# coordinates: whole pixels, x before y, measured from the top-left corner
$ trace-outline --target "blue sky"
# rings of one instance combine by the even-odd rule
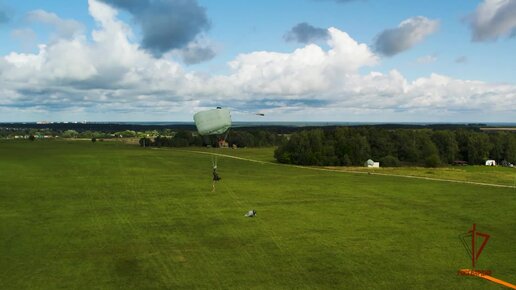
[[[231,107],[237,120],[253,120],[252,111],[266,112],[269,121],[405,121],[516,121],[516,86],[515,69],[516,0],[392,1],[358,0],[343,3],[335,0],[278,0],[246,1],[228,0],[212,1],[144,0],[146,6],[136,7],[113,0],[67,1],[24,1],[0,0],[0,85],[0,121],[77,120],[114,121],[190,120],[192,112],[218,105]],[[298,24],[327,36],[309,41],[296,41]],[[99,40],[92,37],[94,31],[122,37]],[[288,42],[285,37],[290,31],[295,37]],[[162,13],[164,21],[156,21]],[[99,56],[107,59],[97,63]]]

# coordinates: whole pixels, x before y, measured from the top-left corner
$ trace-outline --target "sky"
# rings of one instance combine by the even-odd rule
[[[195,112],[220,106],[230,108],[234,121],[449,122],[516,122],[516,0],[456,0],[452,1],[352,0],[272,0],[250,1],[227,0],[118,0],[30,1],[0,0],[0,122],[61,121],[191,121]]]

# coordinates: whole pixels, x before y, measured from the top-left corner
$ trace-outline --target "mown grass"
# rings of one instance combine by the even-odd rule
[[[516,168],[511,168],[498,166],[494,167],[490,166],[447,166],[445,167],[434,168],[414,167],[386,167],[376,168],[354,167],[326,167],[332,169],[336,169],[344,171],[356,171],[377,173],[403,175],[434,178],[472,182],[496,184],[516,187]]]
[[[323,167],[328,169],[346,171],[351,172],[355,171],[401,175],[434,178],[452,180],[496,184],[516,187],[516,168],[511,168],[498,166],[494,167],[490,166],[445,166],[436,168],[414,167],[392,167],[370,168],[351,166],[341,167]],[[267,148],[248,148],[228,149],[189,148],[188,150],[194,150],[212,153],[213,152],[228,155],[241,157],[266,162],[277,162],[273,156],[275,148],[271,147]]]
[[[210,153],[220,154],[252,159],[257,161],[270,162],[276,163],[277,162],[274,157],[274,153],[275,147],[255,148],[239,148],[235,149],[227,148],[209,148],[191,147],[189,148],[184,148],[185,150],[200,151]]]
[[[196,288],[289,289],[501,289],[494,284],[477,278],[457,276],[457,269],[470,267],[470,261],[457,237],[476,223],[478,230],[492,235],[479,261],[479,268],[492,270],[495,277],[516,283],[516,193],[511,189],[407,179],[395,177],[316,171],[219,157],[219,172],[223,179],[215,193],[211,193],[211,162],[209,156],[171,149],[154,150],[110,142],[8,142],[0,141],[0,289],[192,289]],[[259,215],[252,220],[243,216],[248,209],[256,209]]]

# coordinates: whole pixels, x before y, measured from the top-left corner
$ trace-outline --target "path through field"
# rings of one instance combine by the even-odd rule
[[[333,169],[327,168],[315,167],[287,164],[276,163],[267,161],[262,161],[253,159],[234,156],[225,154],[200,151],[188,150],[180,150],[182,151],[192,153],[212,155],[246,161],[264,164],[274,164],[280,166],[286,166],[311,170],[323,171],[344,173],[359,174],[365,174],[385,176],[398,177],[417,179],[445,182],[449,182],[467,184],[486,186],[498,187],[505,188],[512,188],[516,189],[516,186],[503,185],[499,184],[466,181],[436,178],[418,176],[383,173],[358,171]]]

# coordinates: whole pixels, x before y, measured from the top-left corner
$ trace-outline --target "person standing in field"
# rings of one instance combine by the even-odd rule
[[[216,182],[217,182],[222,179],[221,178],[218,174],[216,170],[217,170],[217,166],[215,165],[213,168],[213,173],[212,171],[213,177],[212,188],[212,192],[215,192],[215,186]]]

